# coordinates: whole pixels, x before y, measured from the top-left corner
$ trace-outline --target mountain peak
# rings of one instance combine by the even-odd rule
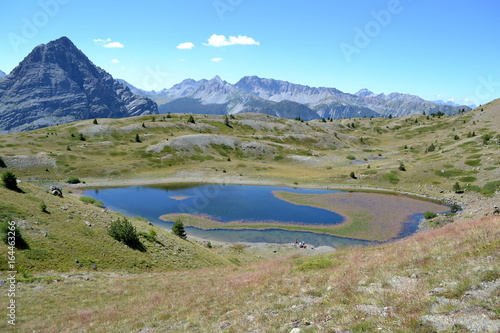
[[[365,97],[369,97],[376,96],[373,92],[365,88],[360,90],[356,93],[355,94],[356,96]]]
[[[59,44],[64,45],[70,47],[76,47],[72,41],[67,37],[65,36],[63,36],[59,38],[48,43],[46,44]]]
[[[3,79],[7,74],[4,72],[0,70],[0,79]]]
[[[0,132],[8,131],[13,132],[34,129],[47,126],[79,120],[97,118],[117,118],[137,115],[157,113],[157,105],[150,99],[133,94],[127,86],[113,79],[111,75],[91,62],[84,53],[77,48],[66,36],[45,44],[38,45],[25,58],[7,77],[0,82],[0,112],[3,116],[0,120]]]
[[[224,83],[224,81],[217,75],[215,75],[209,82],[215,83],[213,82],[220,83]]]

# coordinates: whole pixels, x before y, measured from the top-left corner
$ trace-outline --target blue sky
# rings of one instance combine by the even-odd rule
[[[172,0],[138,1],[52,0],[24,1],[4,0],[0,2],[0,69],[8,73],[37,45],[65,36],[69,37],[93,62],[113,75],[146,90],[168,88],[186,78],[209,79],[216,75],[232,83],[247,75],[279,79],[307,85],[333,87],[352,94],[365,87],[377,93],[401,92],[415,94],[427,99],[453,100],[457,103],[485,103],[500,96],[500,19],[500,2],[495,0],[457,1],[405,0],[365,0],[349,1],[327,0],[303,1],[265,0]]]

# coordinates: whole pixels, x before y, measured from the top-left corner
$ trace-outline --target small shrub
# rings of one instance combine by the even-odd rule
[[[456,193],[462,193],[464,192],[459,183],[457,181],[453,186],[453,191]]]
[[[81,182],[78,177],[73,176],[69,177],[66,181],[66,183],[71,184],[77,184],[81,183]]]
[[[79,136],[79,140],[84,141],[86,141],[86,139],[82,133],[80,133]]]
[[[351,172],[349,176],[353,179],[357,179],[357,177],[356,177],[354,172]]]
[[[351,160],[355,160],[356,159],[355,156],[351,155],[346,156],[346,159]]]
[[[98,123],[97,119],[94,119],[93,122],[94,125],[98,125]]]
[[[429,212],[425,212],[423,215],[425,219],[431,219],[437,217],[437,214],[434,212],[427,211]]]
[[[431,152],[435,151],[436,147],[435,148],[434,144],[430,143],[432,144],[426,149],[426,152]]]
[[[29,249],[29,245],[23,237],[19,229],[14,222],[9,219],[5,219],[0,222],[0,235],[3,242],[9,246],[14,245],[16,249],[22,250]],[[12,233],[14,233],[14,242],[11,241],[13,240],[8,237],[12,237]]]
[[[176,235],[182,239],[186,239],[187,237],[187,235],[185,231],[183,223],[179,220],[178,220],[176,221],[175,221],[173,226],[172,228],[172,232]]]
[[[127,218],[122,218],[112,222],[108,230],[108,234],[113,238],[118,241],[123,243],[131,248],[142,251],[146,250],[138,238],[138,236],[136,229],[130,222]]]
[[[12,171],[7,171],[2,174],[2,180],[3,184],[7,189],[15,191],[19,191],[19,189],[17,183],[17,179],[15,175]]]
[[[406,171],[406,168],[403,162],[400,162],[400,164],[398,168],[400,171]]]
[[[493,137],[493,135],[489,134],[486,134],[482,135],[481,139],[483,140],[483,144],[488,144],[489,142]]]
[[[40,209],[42,213],[48,213],[47,208],[47,206],[43,201],[40,205]]]
[[[190,123],[195,124],[195,121],[193,116],[191,115],[190,115],[187,122]]]
[[[140,140],[140,138],[139,134],[136,134],[135,138],[135,142],[139,143],[143,142]]]

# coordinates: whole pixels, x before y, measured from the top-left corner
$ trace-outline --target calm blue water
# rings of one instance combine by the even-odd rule
[[[337,224],[343,222],[343,217],[338,214],[318,208],[294,205],[274,197],[271,191],[278,190],[301,193],[331,193],[331,191],[324,190],[283,188],[279,187],[232,185],[198,185],[189,187],[173,187],[143,186],[112,188],[85,191],[85,195],[90,196],[103,201],[106,207],[128,212],[129,215],[135,215],[147,218],[149,220],[157,220],[160,215],[174,213],[183,213],[208,215],[213,219],[222,222],[243,220],[248,221],[272,221],[311,224]],[[177,200],[171,197],[189,197],[183,200]]]
[[[170,229],[173,224],[159,219],[161,215],[175,213],[202,214],[221,222],[244,220],[245,221],[275,221],[285,223],[324,224],[338,224],[343,222],[343,217],[338,214],[319,208],[294,205],[274,197],[271,191],[280,190],[299,193],[322,194],[334,192],[329,190],[311,189],[297,189],[284,187],[266,186],[192,184],[180,186],[142,186],[111,188],[93,189],[86,190],[84,195],[92,197],[103,202],[107,208],[121,213],[127,216],[137,216],[145,218],[154,224]],[[336,247],[341,246],[364,245],[373,244],[372,242],[362,241],[306,232],[285,231],[277,229],[263,230],[203,230],[191,227],[186,229],[188,234],[207,239],[234,242],[251,242],[292,243],[297,239],[316,246],[326,245]],[[400,237],[413,233],[418,225],[421,213],[411,218],[416,222],[405,225],[405,229]],[[182,200],[177,200],[172,197],[188,197]]]

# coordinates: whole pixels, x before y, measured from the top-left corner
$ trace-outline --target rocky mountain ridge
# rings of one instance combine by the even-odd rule
[[[414,95],[398,93],[384,94],[375,94],[367,89],[363,89],[355,94],[345,93],[335,88],[319,87],[312,87],[274,79],[262,78],[255,76],[246,76],[233,85],[223,80],[218,75],[210,80],[203,79],[199,80],[187,79],[170,88],[157,92],[143,92],[142,94],[158,101],[160,113],[172,112],[177,113],[187,112],[194,113],[223,114],[231,114],[243,112],[258,112],[278,116],[275,103],[287,102],[287,106],[293,108],[286,113],[288,118],[294,118],[299,117],[304,120],[323,118],[331,118],[335,119],[363,117],[403,116],[411,114],[433,113],[442,112],[446,114],[455,114],[462,110],[470,110],[469,106],[444,105],[431,102]],[[130,85],[130,89],[137,89]]]
[[[2,78],[6,77],[7,74],[4,72],[0,70],[0,79],[4,79]]]
[[[37,46],[7,77],[0,82],[0,133],[22,131],[80,120],[96,118],[117,118],[158,113],[157,104],[150,99],[139,95],[134,95],[126,85],[120,83],[104,70],[96,66],[65,36],[54,41]]]
[[[471,109],[466,106],[445,105],[424,100],[418,96],[398,93],[376,94],[364,88],[355,94],[345,93],[335,88],[307,86],[274,79],[246,76],[233,85],[217,76],[209,80],[186,79],[170,88],[156,92],[139,89],[122,80],[116,80],[104,70],[95,66],[66,36],[45,44],[39,45],[8,75],[0,81],[0,133],[29,130],[79,120],[97,118],[117,118],[147,114],[168,113],[230,114],[254,112],[286,118],[308,120],[323,118],[339,119],[368,117],[403,116],[411,114],[436,113],[454,114]]]
[[[433,100],[432,102],[437,104],[444,105],[457,106],[461,106],[461,105],[456,103],[451,100],[446,101],[440,100]],[[477,107],[477,105],[473,104],[467,105],[472,109]]]

